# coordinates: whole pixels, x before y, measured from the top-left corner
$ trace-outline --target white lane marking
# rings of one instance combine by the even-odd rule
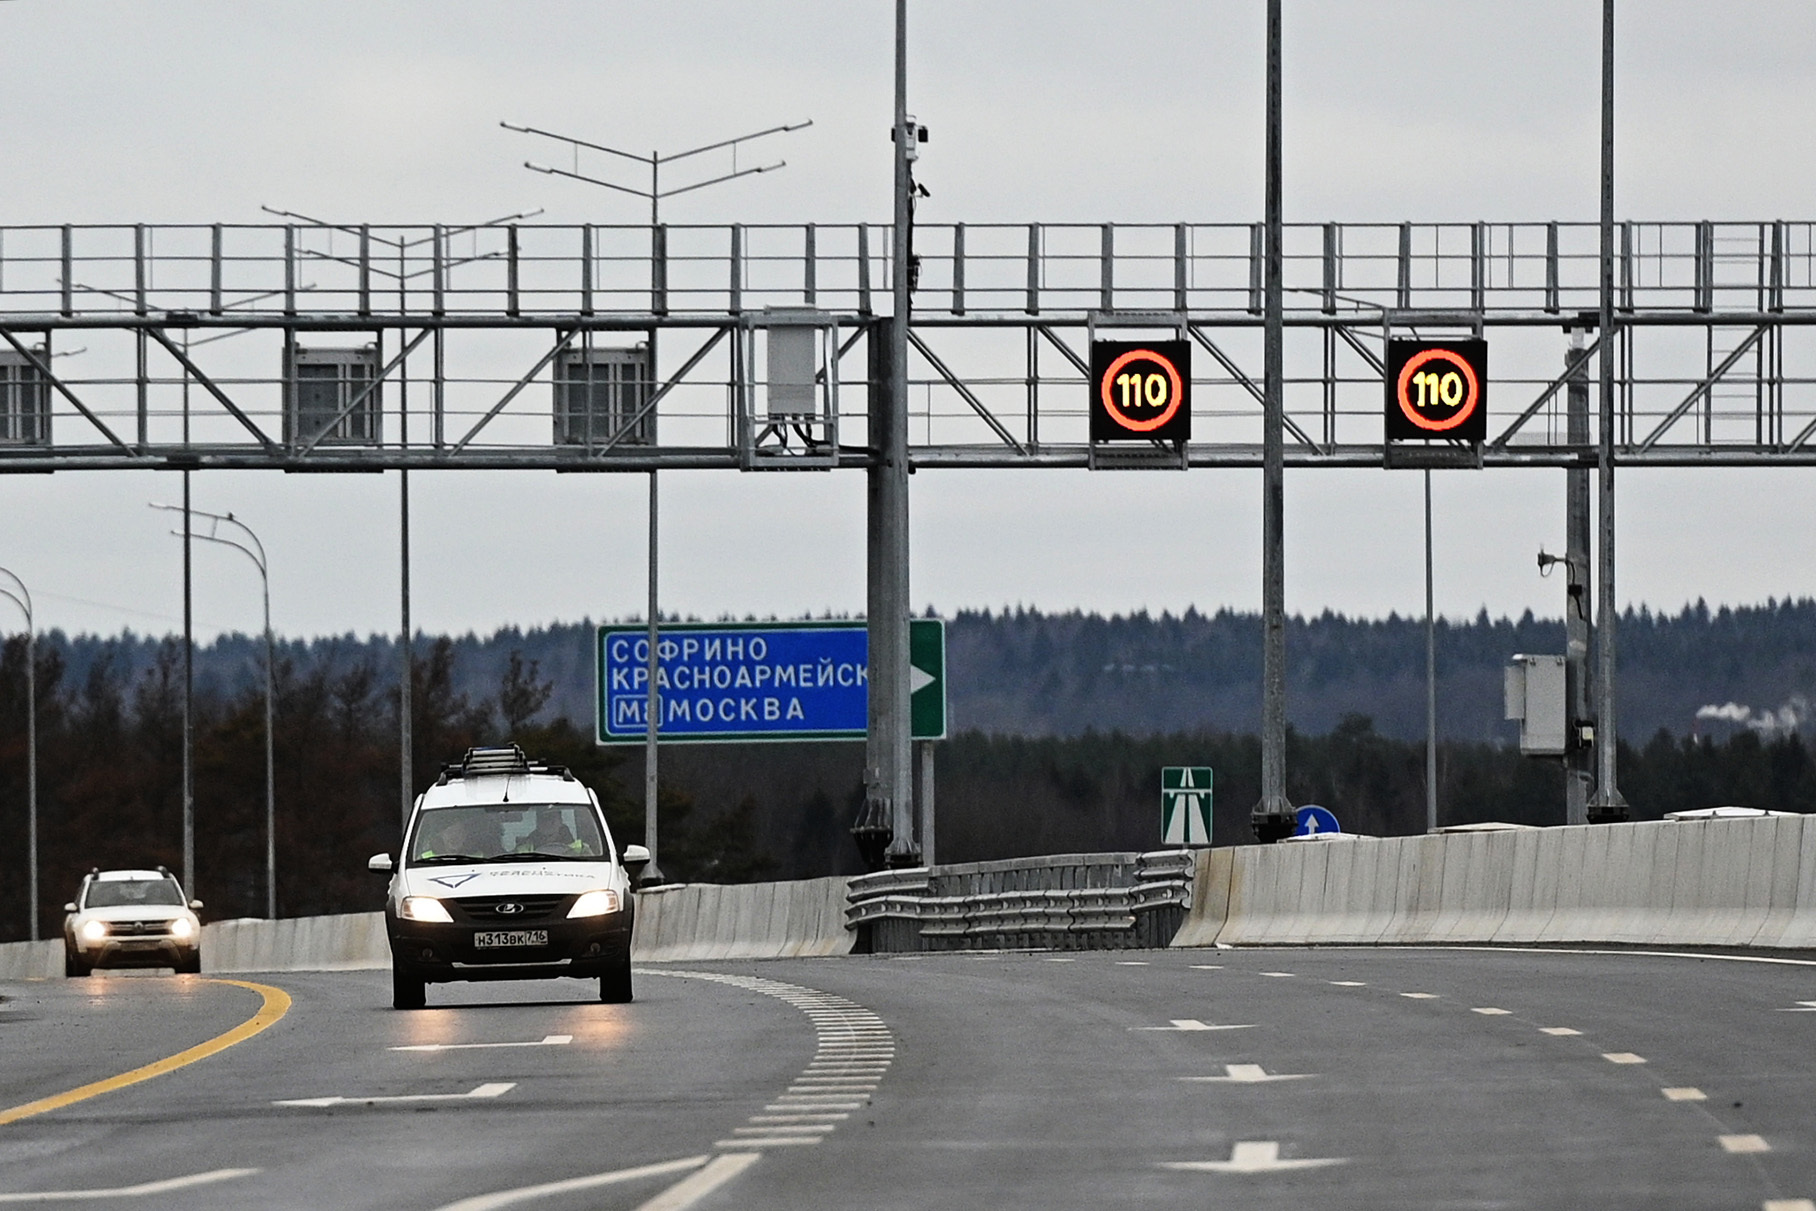
[[[182,1190],[258,1174],[262,1170],[255,1168],[236,1168],[215,1170],[124,1187],[99,1189],[0,1193],[0,1203],[17,1204],[22,1203],[83,1201],[97,1199],[142,1197]]]
[[[745,1136],[818,1135],[835,1130],[836,1123],[804,1124],[791,1124],[783,1125],[774,1123],[765,1126],[735,1128],[733,1132],[734,1136]]]
[[[1193,1082],[1254,1083],[1306,1079],[1313,1074],[1268,1074],[1261,1065],[1251,1064],[1225,1064],[1226,1076],[1192,1076],[1177,1078],[1183,1081]]]
[[[1048,957],[1045,961],[1053,963],[1071,963],[1077,961],[1073,958],[1067,957]]]
[[[1147,961],[1116,961],[1114,965],[1123,966],[1147,966],[1151,964]]]
[[[1131,1030],[1137,1031],[1184,1032],[1229,1030],[1253,1028],[1253,1024],[1231,1025],[1222,1025],[1208,1024],[1196,1019],[1173,1019],[1170,1026],[1131,1027]]]
[[[1666,1087],[1661,1089],[1661,1092],[1666,1099],[1672,1101],[1702,1101],[1707,1100],[1707,1094],[1695,1087]]]
[[[1425,992],[1402,992],[1399,995],[1405,998],[1412,999],[1439,999],[1439,994],[1433,994]]]
[[[1816,1211],[1816,1202],[1808,1199],[1794,1198],[1790,1199],[1773,1199],[1765,1200],[1762,1204],[1762,1211]]]
[[[1508,1015],[1512,1012],[1504,1008],[1488,1007],[1474,1007],[1471,1011],[1477,1014],[1489,1016],[1497,1016]]]
[[[1622,1065],[1635,1065],[1647,1063],[1644,1058],[1631,1052],[1613,1052],[1611,1053],[1603,1053],[1602,1058],[1611,1063]]]
[[[324,1108],[342,1105],[364,1105],[494,1099],[516,1087],[516,1082],[483,1083],[467,1093],[451,1094],[429,1094],[358,1097],[335,1096],[274,1101],[272,1105],[311,1108]]]
[[[1263,971],[1256,974],[1264,977],[1277,978],[1295,978],[1295,973],[1278,971]]]
[[[1794,1007],[1781,1008],[1777,1011],[1784,1012],[1816,1012],[1816,1001],[1798,1001]]]
[[[1367,982],[1344,980],[1328,981],[1332,986],[1345,987],[1365,987]]]
[[[530,1047],[567,1045],[572,1043],[573,1035],[549,1035],[540,1040],[529,1041],[476,1043],[444,1044],[427,1044],[390,1047],[388,1050],[402,1052],[437,1052],[455,1050]]]
[[[848,1113],[792,1113],[786,1114],[752,1115],[747,1121],[755,1123],[786,1123],[820,1121],[842,1121],[850,1117]]]
[[[1280,1159],[1278,1141],[1242,1141],[1234,1143],[1229,1161],[1162,1162],[1160,1167],[1183,1171],[1221,1172],[1249,1174],[1311,1169],[1346,1163],[1348,1158]]]
[[[773,1102],[764,1107],[765,1111],[830,1110],[861,1110],[867,1103],[863,1101],[836,1100],[820,1098],[797,1098]]]
[[[759,1159],[759,1154],[748,1152],[728,1152],[717,1157],[703,1168],[639,1206],[635,1211],[685,1211],[729,1181],[735,1178]]]
[[[1551,947],[1459,946],[1408,946],[1395,949],[1480,952],[1484,953],[1561,954],[1592,956],[1657,957],[1689,959],[1700,961],[1712,960],[1748,963],[1816,967],[1816,960],[1703,952],[1687,952]]]
[[[1223,970],[1223,965],[1190,965],[1190,969],[1195,970],[1202,970],[1206,971],[1219,970]]]
[[[818,1137],[773,1136],[769,1137],[749,1137],[717,1140],[714,1146],[721,1149],[758,1148],[762,1147],[800,1145],[807,1146],[816,1145],[822,1140]]]
[[[1541,1028],[1541,1033],[1553,1036],[1562,1037],[1581,1036],[1581,1031],[1572,1028],[1562,1027],[1550,1027],[1548,1028]]]
[[[1767,1153],[1772,1150],[1768,1142],[1762,1137],[1756,1134],[1724,1134],[1717,1137],[1724,1152],[1739,1154]]]
[[[436,1211],[491,1211],[546,1196],[627,1182],[697,1169],[707,1164],[709,1157],[701,1155],[614,1171],[470,1197],[443,1206]]]

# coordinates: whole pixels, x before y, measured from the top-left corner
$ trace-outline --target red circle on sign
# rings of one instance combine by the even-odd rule
[[[1184,393],[1182,379],[1177,369],[1169,359],[1152,350],[1136,349],[1124,353],[1112,361],[1099,380],[1100,397],[1111,418],[1121,427],[1134,432],[1150,432],[1160,428],[1173,418],[1182,404]],[[1157,417],[1141,420],[1130,417],[1119,408],[1112,398],[1111,387],[1119,371],[1133,361],[1152,361],[1163,369],[1169,380],[1169,404]]]
[[[1409,359],[1399,374],[1396,386],[1396,401],[1406,419],[1416,427],[1431,432],[1443,432],[1459,427],[1472,416],[1478,405],[1480,397],[1480,385],[1474,370],[1466,358],[1454,350],[1441,348],[1423,350]],[[1423,415],[1414,408],[1408,397],[1408,385],[1414,373],[1427,363],[1435,360],[1445,362],[1460,370],[1466,385],[1465,401],[1452,416],[1437,421]]]

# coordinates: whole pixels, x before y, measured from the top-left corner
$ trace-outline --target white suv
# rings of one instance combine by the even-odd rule
[[[185,974],[201,972],[201,928],[194,910],[202,908],[200,900],[187,900],[178,880],[162,867],[155,870],[93,871],[84,878],[76,899],[65,905],[64,944],[66,977],[87,977],[96,967],[164,966]]]
[[[619,1003],[632,1000],[630,947],[633,919],[631,867],[640,869],[650,858],[644,846],[628,846],[621,859],[594,794],[563,768],[530,762],[519,747],[470,749],[460,764],[446,766],[435,784],[416,800],[400,858],[375,854],[368,869],[391,874],[385,914],[393,962],[393,1004],[396,1009],[423,1008],[430,982],[598,976],[601,1001]]]

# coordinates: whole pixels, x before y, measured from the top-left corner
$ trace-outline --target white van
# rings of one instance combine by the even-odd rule
[[[385,853],[370,858],[369,870],[391,873],[385,916],[393,963],[393,1004],[398,1010],[424,1007],[428,982],[598,976],[602,1002],[631,1001],[632,878],[650,858],[645,847],[634,845],[619,854],[594,793],[563,768],[531,762],[519,746],[470,749],[458,765],[450,765],[416,801],[398,860]]]

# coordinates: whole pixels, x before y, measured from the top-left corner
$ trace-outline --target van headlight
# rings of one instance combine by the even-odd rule
[[[452,919],[446,907],[436,898],[424,896],[405,896],[402,901],[399,910],[399,916],[404,919],[425,922],[450,923]]]
[[[622,906],[620,894],[617,890],[601,889],[585,892],[579,897],[566,916],[571,919],[597,917],[618,912]]]
[[[187,940],[193,937],[195,933],[195,925],[191,920],[185,917],[173,918],[170,924],[170,932],[173,937],[182,940]]]
[[[82,939],[89,942],[101,942],[108,936],[108,928],[104,921],[98,920],[89,920],[82,925],[80,932]]]

